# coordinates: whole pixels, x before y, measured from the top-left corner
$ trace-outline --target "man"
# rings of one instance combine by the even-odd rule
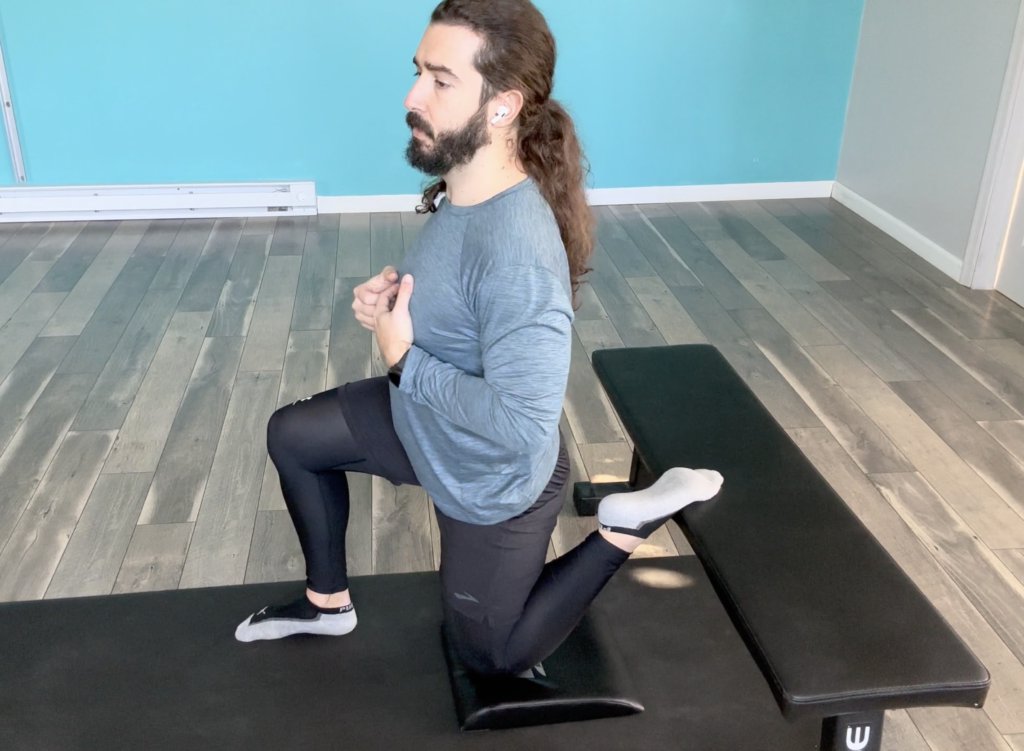
[[[417,79],[405,100],[412,135],[406,154],[410,164],[437,179],[426,189],[420,211],[432,214],[398,270],[389,267],[354,291],[353,311],[362,325],[375,333],[390,376],[351,383],[276,411],[268,426],[268,445],[307,563],[307,595],[289,604],[264,608],[237,627],[240,641],[275,638],[295,633],[345,634],[357,625],[345,570],[344,546],[348,512],[347,470],[375,474],[397,483],[422,484],[434,501],[441,540],[441,576],[445,622],[466,665],[483,673],[519,673],[547,656],[564,640],[598,592],[644,538],[687,503],[714,496],[722,476],[707,470],[672,469],[649,490],[606,498],[599,510],[601,529],[564,556],[545,565],[547,545],[563,501],[570,463],[557,427],[569,371],[573,294],[592,248],[592,221],[585,195],[583,158],[571,118],[551,96],[556,48],[544,18],[528,0],[446,0],[436,7],[413,60]]]

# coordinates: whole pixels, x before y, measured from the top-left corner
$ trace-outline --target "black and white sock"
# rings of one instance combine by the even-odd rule
[[[718,493],[723,482],[722,474],[712,470],[676,467],[668,470],[652,485],[644,490],[609,495],[601,501],[598,511],[598,520],[602,529],[646,538],[677,512],[692,502],[708,500]]]
[[[268,606],[250,616],[237,627],[235,635],[237,640],[245,642],[268,639],[277,639],[296,634],[339,635],[350,633],[355,627],[357,623],[356,613],[352,604],[337,608],[319,608],[304,595],[294,601],[286,604]]]

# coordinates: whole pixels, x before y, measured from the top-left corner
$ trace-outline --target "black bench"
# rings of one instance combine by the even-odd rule
[[[681,751],[878,749],[885,708],[931,705],[981,706],[989,675],[806,459],[718,353],[708,346],[595,352],[594,366],[635,443],[634,481],[643,485],[672,465],[719,468],[727,480],[720,495],[677,516],[698,555],[629,561],[595,601],[582,627],[544,665],[546,674],[501,686],[461,674],[442,648],[438,576],[432,572],[352,578],[361,625],[344,638],[295,637],[277,642],[236,643],[233,628],[251,610],[302,592],[298,582],[0,604],[0,749],[259,749],[340,747],[364,749],[564,749],[672,748]],[[457,716],[465,727],[499,727],[599,716],[612,719],[461,734]],[[580,504],[604,489],[581,487]]]
[[[602,495],[647,485],[672,466],[716,468],[726,477],[722,492],[712,501],[691,505],[675,516],[786,718],[823,718],[823,748],[846,748],[848,731],[854,748],[879,748],[884,709],[934,705],[981,707],[989,686],[988,672],[810,462],[724,358],[710,344],[596,351],[592,366],[635,445],[630,482],[604,485],[577,484],[574,497],[580,514],[593,514]],[[868,745],[858,745],[866,730],[848,729],[857,724],[873,727]]]

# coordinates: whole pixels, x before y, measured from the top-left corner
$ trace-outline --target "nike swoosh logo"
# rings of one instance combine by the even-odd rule
[[[471,595],[467,594],[461,594],[456,592],[454,595],[457,599],[479,603],[477,599]]]

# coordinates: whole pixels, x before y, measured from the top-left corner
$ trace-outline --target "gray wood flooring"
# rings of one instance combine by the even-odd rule
[[[272,410],[309,394],[383,370],[373,337],[354,321],[349,307],[353,288],[381,266],[398,261],[424,222],[412,213],[288,218],[90,222],[6,226],[0,236],[0,600],[23,600],[303,578],[303,563],[263,435]],[[891,750],[1024,749],[1024,311],[996,293],[964,289],[834,201],[809,200],[603,207],[595,209],[598,242],[574,325],[571,372],[561,427],[569,443],[573,479],[623,480],[629,471],[630,443],[590,367],[590,355],[599,348],[709,342],[719,347],[798,444],[989,668],[994,686],[985,711],[925,709],[891,712],[884,747]],[[353,474],[348,556],[352,574],[433,569],[439,560],[436,519],[425,492]],[[566,505],[552,540],[550,555],[564,554],[595,527]],[[662,530],[637,556],[692,554],[675,528]]]

